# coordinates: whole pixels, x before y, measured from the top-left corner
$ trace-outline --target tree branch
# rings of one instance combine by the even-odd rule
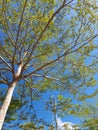
[[[95,35],[91,38],[90,36],[87,40],[86,38],[87,41],[85,42],[80,46],[74,50],[71,51],[71,53],[78,51],[80,49],[88,43],[98,36],[98,34]]]
[[[7,63],[1,55],[0,58],[3,62],[5,64],[12,70],[12,66],[11,68],[10,64]]]
[[[28,0],[26,0],[24,4],[23,10],[21,16],[20,22],[19,23],[17,35],[16,40],[16,45],[18,41],[18,40],[21,27],[21,26],[23,19],[24,12],[27,4]]]
[[[38,74],[33,74],[30,76],[39,77],[47,78],[47,79],[59,81],[59,79],[49,76]]]

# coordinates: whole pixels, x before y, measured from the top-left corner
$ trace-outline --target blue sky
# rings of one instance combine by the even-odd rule
[[[40,97],[43,98],[39,101],[34,101],[34,105],[37,112],[37,114],[39,118],[43,118],[50,122],[51,122],[52,118],[52,112],[50,111],[45,110],[45,104],[46,106],[45,101],[46,101],[50,98],[48,97],[54,96],[55,100],[57,96],[57,95],[61,93],[57,91],[54,91],[52,92],[49,91],[45,93]],[[81,122],[80,118],[72,116],[66,116],[66,115],[62,118],[61,118],[63,122],[72,122],[76,124],[82,123]],[[93,92],[97,89],[98,89],[98,86],[94,86],[96,87],[89,88],[86,90],[88,94],[91,94]],[[91,104],[95,104],[96,99],[97,101],[98,95],[92,99],[87,99],[87,102],[91,102]],[[98,49],[94,51],[90,54],[93,55],[94,55],[98,56]],[[95,78],[98,82],[98,72],[95,76]],[[2,42],[2,37],[4,34],[3,35],[1,31],[0,33],[0,37]],[[88,59],[87,64],[89,61],[89,64],[91,59]],[[95,42],[97,45],[98,43],[97,42],[97,38]],[[68,95],[65,96],[71,96],[69,97],[74,98],[72,96]],[[1,87],[6,87],[2,85],[0,87],[3,88]],[[11,129],[13,130],[13,128]],[[15,92],[14,93],[15,95]],[[59,116],[58,117],[59,119]]]

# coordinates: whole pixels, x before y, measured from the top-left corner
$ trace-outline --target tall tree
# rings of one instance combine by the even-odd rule
[[[85,88],[89,86],[93,86],[97,83],[94,79],[94,75],[96,71],[96,66],[97,62],[94,60],[98,58],[95,56],[91,56],[91,52],[98,47],[93,41],[98,35],[96,30],[97,26],[97,5],[96,1],[78,0],[16,0],[4,0],[0,2],[0,26],[2,37],[0,43],[0,78],[1,88],[5,83],[7,91],[6,95],[1,107],[0,112],[0,129],[1,129],[8,109],[11,101],[14,90],[18,87],[19,83],[29,84],[25,86],[33,87],[42,91],[49,90],[68,91],[72,94],[80,96],[79,95],[83,92],[81,88]],[[87,64],[86,60],[91,57],[91,62]]]

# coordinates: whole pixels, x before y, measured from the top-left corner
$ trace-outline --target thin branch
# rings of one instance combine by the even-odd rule
[[[0,68],[0,71],[7,71],[11,72],[11,70],[7,68]]]
[[[0,80],[0,84],[7,84],[7,82],[3,80]]]
[[[38,74],[33,74],[30,76],[39,77],[47,78],[47,79],[59,81],[59,79],[49,76]]]
[[[7,16],[5,10],[4,10],[5,7],[3,7],[5,5],[3,0],[3,4],[2,4],[2,14],[4,16],[4,25],[3,28],[5,28],[6,32],[11,42],[11,43],[15,47],[15,41],[14,41],[14,37],[13,34],[8,23],[8,19],[7,19]],[[7,25],[8,29],[6,28],[6,25]],[[9,30],[9,31],[8,31]]]
[[[64,0],[63,4],[65,5],[63,6],[66,6],[70,4],[70,3],[74,1],[75,0],[70,0],[70,1],[66,3],[66,0]]]
[[[7,63],[1,55],[0,58],[3,62],[5,64],[11,69],[13,68],[11,67],[10,64]]]
[[[71,51],[71,53],[78,51],[80,49],[88,43],[98,36],[98,34],[94,35],[92,38],[90,37],[87,39],[85,39],[89,41],[87,41],[80,46],[76,49]]]
[[[18,40],[21,27],[22,21],[23,21],[23,17],[25,10],[28,0],[26,0],[24,4],[23,10],[21,16],[21,18],[19,24],[17,35],[16,40],[16,45],[18,41]]]
[[[9,85],[9,82],[8,81],[7,78],[4,77],[3,76],[0,76],[1,79],[2,79],[0,82]],[[2,82],[1,81],[2,81]]]

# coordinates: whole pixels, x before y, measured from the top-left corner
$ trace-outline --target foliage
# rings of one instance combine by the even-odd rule
[[[84,120],[83,125],[82,123],[82,128],[86,128],[90,130],[97,130],[98,128],[98,106],[96,105],[97,106],[93,105],[95,106],[90,107],[92,106],[89,106],[89,110],[90,112],[89,116],[85,119]],[[93,108],[93,109],[92,110],[92,108]]]
[[[88,119],[88,120],[84,122],[83,126],[84,128],[88,128],[90,130],[97,130],[98,128],[98,118],[90,118],[92,119]]]
[[[63,117],[64,114],[80,115],[80,112],[77,112],[77,110],[82,110],[83,105],[80,105],[79,102],[93,97],[97,95],[97,90],[93,94],[89,94],[85,91],[89,88],[94,88],[97,83],[94,77],[95,73],[98,72],[97,65],[98,63],[96,54],[93,56],[93,52],[98,49],[98,45],[95,44],[94,39],[96,39],[98,35],[97,30],[98,26],[97,21],[98,21],[97,2],[94,0],[68,0],[70,1],[62,0],[13,0],[0,1],[0,32],[2,35],[0,42],[0,85],[3,90],[3,84],[7,85],[7,90],[12,82],[17,81],[17,86],[13,95],[12,105],[9,107],[8,116],[11,111],[13,115],[15,111],[19,114],[25,107],[28,112],[23,114],[25,118],[28,113],[32,107],[33,123],[35,118],[35,114],[32,103],[36,101],[40,101],[42,96],[49,92],[58,91],[60,94],[57,95],[58,103],[58,109],[60,109],[60,113]],[[22,65],[22,70],[18,77],[16,78],[17,71],[20,65]],[[28,122],[25,124],[25,128],[35,124]],[[51,104],[51,99],[47,98],[46,104]],[[41,95],[41,96],[37,93],[36,95],[37,90]],[[74,103],[75,99],[78,103]],[[48,110],[51,108],[48,106]],[[84,113],[82,114],[85,114],[86,108]],[[26,107],[29,106],[29,109]],[[90,60],[90,62],[87,61]]]

